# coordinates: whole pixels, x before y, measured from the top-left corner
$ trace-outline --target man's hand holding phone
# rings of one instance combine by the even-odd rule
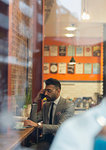
[[[45,90],[43,89],[41,89],[39,93],[37,95],[34,100],[35,103],[39,103],[37,102],[45,97]]]

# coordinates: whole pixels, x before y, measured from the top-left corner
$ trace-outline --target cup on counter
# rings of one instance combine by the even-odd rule
[[[24,122],[16,122],[15,125],[15,129],[21,129],[26,128],[24,126]]]
[[[27,120],[27,117],[17,116],[13,116],[14,120],[14,124],[13,128],[18,129],[24,129],[25,128],[24,125],[24,121]]]

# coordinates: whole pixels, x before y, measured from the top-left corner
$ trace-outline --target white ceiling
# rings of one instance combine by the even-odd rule
[[[85,0],[85,9],[88,10],[88,11],[90,15],[90,20],[86,21],[81,20],[81,15],[84,8],[84,1],[80,0],[54,0],[54,2],[47,20],[44,26],[44,29],[45,37],[62,37],[66,36],[63,34],[68,33],[73,33],[65,30],[65,27],[72,25],[70,24],[74,24],[77,26],[77,30],[74,33],[76,37],[101,37],[103,33],[103,23],[106,23],[106,0]]]

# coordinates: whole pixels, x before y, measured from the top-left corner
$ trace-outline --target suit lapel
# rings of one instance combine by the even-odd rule
[[[45,119],[45,123],[49,123],[49,117],[48,119],[49,115],[48,117],[49,112],[50,104],[48,101],[45,105],[44,114],[44,119],[45,117],[44,121]]]
[[[58,112],[59,112],[61,108],[62,98],[60,97],[59,101],[56,107],[56,110],[54,116],[54,121],[55,123],[56,116]]]
[[[62,100],[61,96],[60,98],[56,108],[55,115],[56,113],[56,111],[57,113],[59,109],[60,111]]]

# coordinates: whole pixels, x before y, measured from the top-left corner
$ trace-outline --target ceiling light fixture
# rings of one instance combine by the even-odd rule
[[[90,19],[90,15],[89,15],[87,7],[85,10],[85,0],[84,1],[84,6],[82,16],[81,15],[82,20],[89,20]],[[88,7],[88,4],[87,5]]]
[[[77,29],[73,23],[71,26],[65,28],[66,30],[71,31],[75,31]]]
[[[66,37],[74,37],[75,35],[71,33],[69,34],[65,34]]]

